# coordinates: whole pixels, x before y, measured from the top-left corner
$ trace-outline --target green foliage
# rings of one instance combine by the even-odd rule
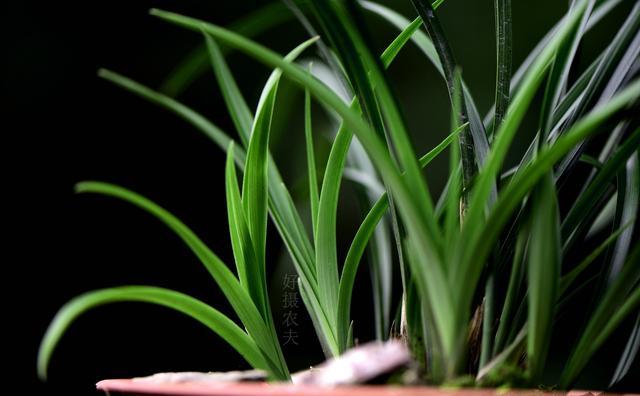
[[[469,384],[472,377],[480,385],[572,386],[595,353],[630,315],[637,315],[640,302],[640,246],[634,233],[638,209],[640,130],[637,117],[640,83],[634,76],[639,47],[640,4],[634,5],[614,39],[576,79],[571,76],[580,45],[586,45],[585,36],[620,0],[576,0],[512,76],[511,0],[495,0],[497,61],[494,109],[482,120],[436,13],[443,1],[412,0],[420,16],[411,22],[391,9],[368,1],[313,0],[296,11],[314,15],[321,36],[307,40],[284,57],[246,37],[286,18],[266,8],[267,21],[244,35],[198,19],[154,9],[151,15],[203,35],[210,62],[240,142],[174,98],[104,69],[100,76],[180,116],[228,153],[225,174],[228,219],[237,277],[182,222],[149,200],[121,187],[95,182],[81,183],[77,190],[116,196],[144,209],[170,227],[203,262],[246,330],[208,305],[178,293],[150,287],[111,288],[78,297],[60,310],[43,340],[39,362],[41,377],[60,337],[77,316],[94,306],[117,301],[145,301],[176,309],[204,323],[236,349],[253,367],[267,369],[273,379],[289,379],[272,316],[267,290],[266,233],[270,215],[297,270],[300,293],[326,356],[340,355],[351,345],[358,328],[351,319],[351,302],[357,273],[367,248],[381,242],[373,236],[388,226],[383,217],[390,215],[403,285],[403,327],[399,329],[430,381],[443,384]],[[409,41],[413,41],[446,82],[451,106],[452,133],[425,156],[418,159],[400,106],[392,92],[385,70]],[[272,116],[278,105],[278,83],[283,76],[304,90],[303,116],[311,230],[310,234],[268,150]],[[549,385],[542,383],[559,314],[584,287],[593,287],[596,296],[562,369]],[[344,175],[362,184],[370,203],[341,266],[337,249],[338,203]],[[239,51],[274,69],[264,87],[254,115],[249,108],[224,57],[223,49]],[[340,120],[323,173],[319,173],[311,112],[313,99]],[[331,67],[338,85],[345,80],[353,90],[351,104],[294,59],[314,44],[334,50],[321,52],[320,62]],[[542,97],[537,134],[515,168],[504,169],[514,141],[520,138],[524,116],[535,112],[534,99]],[[380,17],[401,31],[380,57],[370,48],[364,11]],[[449,147],[449,181],[438,197],[432,193],[423,175],[423,167]],[[374,281],[377,334],[391,332],[384,312],[391,297]],[[637,321],[611,383],[621,380],[637,353]],[[168,91],[177,93],[189,83],[186,75],[198,57],[190,57],[170,80]],[[360,166],[348,167],[350,150],[361,143]],[[604,220],[605,232],[593,231],[606,215],[606,202],[615,202],[615,214]],[[374,273],[381,274],[382,265],[373,254]],[[596,283],[587,275],[596,266]],[[244,174],[239,186],[236,167]],[[569,186],[581,188],[576,195]]]

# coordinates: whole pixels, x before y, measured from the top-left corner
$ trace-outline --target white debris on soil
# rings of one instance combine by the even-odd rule
[[[385,343],[375,342],[362,345],[349,350],[339,357],[331,359],[320,365],[305,371],[294,374],[292,380],[294,384],[301,384],[325,386],[356,384],[363,383],[387,373],[410,362],[410,354],[405,344],[399,341],[390,341]]]
[[[166,383],[205,382],[215,382],[217,383],[224,382],[262,381],[267,379],[267,373],[261,370],[248,370],[246,371],[214,372],[176,372],[158,373],[150,376],[134,378],[133,381],[160,384]]]

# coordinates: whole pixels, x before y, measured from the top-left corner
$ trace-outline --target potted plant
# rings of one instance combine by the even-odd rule
[[[419,16],[412,21],[381,5],[367,1],[316,0],[309,2],[284,1],[313,35],[283,57],[242,35],[198,19],[155,9],[150,14],[203,36],[207,54],[238,135],[237,140],[174,98],[106,69],[98,75],[178,115],[210,137],[226,153],[225,186],[228,220],[236,271],[232,271],[184,223],[152,201],[122,187],[99,182],[78,183],[77,192],[105,194],[134,204],[166,224],[200,259],[236,313],[239,323],[203,302],[178,292],[150,286],[133,286],[98,290],[79,296],[61,308],[41,342],[38,371],[44,379],[52,352],[68,326],[82,313],[97,306],[120,301],[146,302],[170,307],[196,319],[226,341],[254,368],[265,371],[269,381],[291,381],[291,375],[280,346],[267,291],[266,237],[268,217],[274,222],[296,268],[298,289],[327,359],[340,357],[355,344],[350,312],[356,274],[368,246],[375,253],[380,244],[394,245],[402,280],[402,297],[397,321],[391,321],[389,260],[372,253],[376,331],[381,339],[392,333],[406,345],[416,363],[417,382],[426,384],[571,388],[596,351],[624,321],[637,316],[640,302],[640,248],[635,231],[640,189],[638,154],[640,143],[638,62],[640,3],[633,5],[614,38],[577,78],[572,75],[585,34],[622,2],[618,0],[577,0],[512,74],[511,0],[495,0],[497,61],[494,108],[482,119],[435,12],[444,1],[411,0]],[[441,74],[447,87],[451,112],[449,136],[424,156],[417,155],[399,105],[384,72],[408,42],[413,42]],[[311,228],[309,233],[269,152],[271,122],[281,77],[289,79],[305,91],[304,113]],[[580,325],[562,370],[543,378],[554,323],[578,292],[587,286],[594,290],[593,306],[584,325]],[[338,262],[336,236],[338,195],[343,177],[363,185],[362,198],[371,203],[341,266]],[[172,392],[194,394],[246,394],[290,392],[304,393],[345,392],[298,385],[246,385],[199,387],[187,382],[181,385],[141,387],[130,382],[102,383],[104,390]],[[254,113],[246,103],[225,60],[220,44],[244,53],[273,68]],[[318,178],[311,115],[312,99],[340,121],[323,174]],[[373,12],[401,31],[378,58],[371,49],[362,13]],[[528,113],[537,119],[537,133],[516,166],[506,169],[505,159]],[[429,190],[423,172],[433,158],[446,151],[450,162],[447,185],[439,195]],[[636,322],[610,383],[623,379],[638,351],[639,318]],[[332,71],[323,81],[314,74],[314,67],[296,63],[302,53],[317,48],[320,61]],[[271,7],[258,14],[264,28],[283,18]],[[353,99],[346,104],[334,87],[350,91]],[[371,395],[397,391],[383,388],[360,388]],[[540,110],[531,107],[535,95],[543,95]],[[187,80],[178,72],[173,89]],[[416,394],[434,392],[427,388],[411,388]]]

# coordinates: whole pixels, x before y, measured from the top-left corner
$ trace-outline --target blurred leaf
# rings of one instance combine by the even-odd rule
[[[578,228],[587,229],[585,222],[586,215],[592,212],[596,204],[606,191],[607,187],[611,182],[617,173],[623,169],[629,157],[633,155],[640,145],[640,133],[636,129],[619,147],[613,155],[596,174],[595,178],[585,188],[571,207],[562,224],[562,229],[563,237],[566,241],[565,248],[570,247],[578,240]]]
[[[640,27],[640,3],[636,3],[630,11],[628,16],[609,46],[608,46],[589,83],[585,89],[584,93],[578,101],[577,105],[564,125],[571,125],[587,111],[591,108],[596,107],[609,101],[611,96],[598,98],[598,94],[604,91],[608,79],[612,78],[612,73],[626,73],[626,70],[615,70],[620,61],[624,56],[626,48],[634,49],[628,45],[632,42],[633,37],[638,35],[638,30]],[[569,155],[559,164],[555,172],[557,178],[566,177],[567,171],[572,168],[582,152],[585,144],[584,142],[573,149]],[[612,88],[608,94],[613,95],[617,90]],[[640,40],[635,44],[640,47]]]
[[[209,60],[205,46],[197,46],[185,56],[185,57],[171,72],[165,79],[161,86],[160,91],[171,97],[175,97],[179,95],[191,85],[196,80],[206,72]],[[229,29],[248,37],[258,36],[264,32],[291,19],[293,15],[288,12],[280,1],[275,1],[243,17],[229,25]],[[222,54],[229,52],[229,49],[223,47]]]
[[[639,313],[635,322],[628,340],[617,367],[609,384],[609,388],[619,382],[627,376],[634,360],[637,356],[640,349],[640,313]]]
[[[559,285],[561,262],[561,249],[559,212],[556,193],[552,176],[549,172],[537,186],[533,193],[532,213],[530,235],[530,243],[528,251],[528,305],[529,311],[528,318],[527,355],[529,375],[534,383],[538,383],[544,368],[551,340],[551,331]]]
[[[523,285],[525,270],[525,260],[528,242],[529,242],[529,225],[527,220],[526,224],[521,225],[517,237],[507,289],[496,333],[493,351],[493,356],[501,352],[509,341],[508,334],[510,327],[514,328],[516,310],[518,307],[517,302],[521,295],[521,289]],[[483,365],[479,368],[483,369]]]
[[[563,369],[560,381],[560,386],[566,389],[573,385],[578,375],[584,368],[589,360],[605,341],[630,313],[635,313],[640,305],[640,289],[636,286],[640,278],[640,268],[637,264],[640,260],[640,245],[637,245],[629,256],[620,274],[608,288],[592,314],[590,316],[586,326]]]

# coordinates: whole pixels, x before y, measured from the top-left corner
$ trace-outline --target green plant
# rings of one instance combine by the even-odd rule
[[[633,237],[640,185],[638,104],[640,81],[635,79],[639,47],[640,4],[635,4],[612,42],[577,79],[569,78],[582,39],[620,0],[578,0],[511,77],[511,0],[495,0],[497,54],[495,108],[482,121],[434,9],[443,3],[411,0],[420,16],[411,22],[391,10],[371,2],[318,0],[289,4],[306,25],[312,14],[326,42],[314,38],[301,44],[285,58],[237,33],[194,18],[154,9],[150,14],[203,35],[208,55],[241,143],[234,145],[230,136],[175,99],[105,69],[100,76],[172,111],[211,137],[227,154],[226,179],[227,209],[238,278],[182,223],[155,203],[119,187],[98,183],[80,183],[77,191],[109,194],[142,207],[173,229],[206,265],[247,331],[214,309],[185,295],[157,288],[137,287],[102,290],[79,297],[61,309],[42,342],[39,365],[41,376],[60,336],[77,315],[98,304],[128,300],[157,303],[177,309],[205,323],[241,353],[252,366],[267,369],[274,379],[290,378],[274,329],[266,291],[265,242],[267,215],[271,216],[291,256],[299,278],[300,291],[326,355],[336,356],[352,345],[351,298],[356,273],[368,244],[372,244],[377,335],[381,338],[390,330],[388,261],[374,252],[390,249],[390,238],[372,238],[388,226],[378,226],[388,211],[403,281],[403,325],[401,330],[431,383],[444,383],[472,373],[477,384],[508,384],[516,380],[541,385],[553,325],[569,301],[583,288],[595,282],[597,298],[564,368],[554,380],[563,388],[571,387],[591,357],[627,316],[637,312],[640,301],[640,246]],[[399,106],[383,71],[411,39],[444,77],[451,105],[451,134],[427,155],[418,159]],[[268,149],[271,121],[281,74],[305,89],[305,129],[311,215],[311,236],[307,232]],[[352,242],[340,273],[337,256],[336,231],[338,195],[342,178],[362,169],[365,196],[371,205]],[[235,83],[218,42],[276,68],[264,88],[254,117]],[[310,110],[312,97],[341,120],[319,187]],[[346,80],[355,97],[350,105],[303,67],[293,63],[297,55],[316,42],[339,83]],[[542,95],[538,132],[517,167],[504,169],[505,159],[534,98],[539,91]],[[363,9],[375,13],[402,31],[378,59],[366,40]],[[427,185],[421,169],[448,147],[450,152],[449,181],[437,201]],[[170,78],[173,93],[189,82],[202,58],[199,51]],[[621,379],[637,351],[631,336],[612,382]],[[346,165],[355,136],[366,152]],[[579,246],[586,240],[601,242],[594,251],[585,252]],[[385,193],[373,200],[370,184],[383,184]],[[586,177],[577,176],[576,165],[592,167]],[[237,185],[236,166],[243,171],[242,189]],[[584,186],[576,196],[566,184]],[[600,267],[596,277],[587,275],[596,262]],[[366,161],[371,161],[376,171],[367,170]],[[611,215],[608,202],[616,205]]]

